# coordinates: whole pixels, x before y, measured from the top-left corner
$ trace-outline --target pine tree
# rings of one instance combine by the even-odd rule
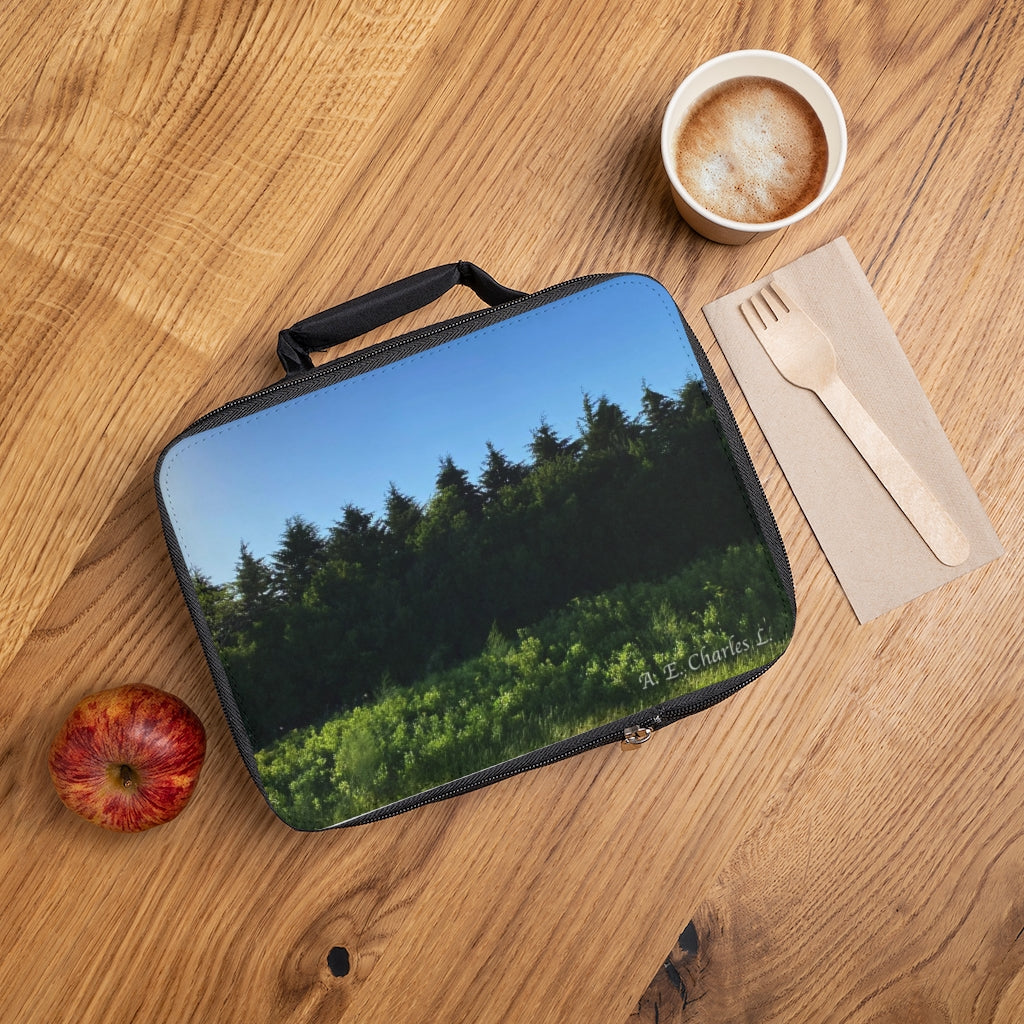
[[[486,442],[487,454],[479,481],[484,496],[487,501],[495,500],[503,488],[513,486],[519,483],[525,478],[528,469],[520,463],[513,463],[489,441]]]
[[[648,430],[658,432],[670,422],[678,404],[667,396],[652,389],[645,383],[643,387],[641,402],[642,416]]]
[[[393,546],[403,547],[411,537],[423,515],[422,507],[410,496],[399,491],[393,481],[389,487],[385,502],[384,523]]]
[[[579,450],[579,442],[569,438],[559,437],[546,420],[542,420],[541,425],[532,431],[532,438],[528,447],[535,465],[541,465],[563,456],[575,456]]]
[[[602,452],[623,451],[628,447],[631,436],[635,433],[620,406],[608,400],[606,396],[601,396],[595,404],[589,395],[584,395],[583,404],[583,417],[580,424],[584,446],[588,452]]]
[[[299,601],[302,595],[322,561],[325,543],[316,525],[300,516],[295,516],[288,519],[279,547],[272,557],[277,587],[288,600]]]
[[[325,548],[325,559],[330,562],[338,561],[354,563],[366,566],[374,566],[379,562],[381,541],[384,531],[380,524],[375,523],[371,514],[350,503],[344,506],[341,519],[333,524],[329,530]]]
[[[482,505],[482,496],[478,488],[470,481],[467,471],[457,466],[450,454],[442,458],[435,485],[437,495],[444,498],[450,510],[472,513],[479,511]]]
[[[244,620],[250,624],[261,621],[273,598],[274,585],[272,573],[264,561],[253,556],[245,542],[241,542],[239,558],[236,564],[235,587]]]

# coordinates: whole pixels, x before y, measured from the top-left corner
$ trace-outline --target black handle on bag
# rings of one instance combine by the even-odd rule
[[[277,352],[286,375],[311,369],[313,364],[308,353],[324,350],[346,342],[426,305],[440,297],[456,285],[464,285],[471,288],[481,300],[493,306],[521,297],[526,293],[504,287],[473,263],[461,261],[421,272],[384,286],[305,319],[279,333]]]

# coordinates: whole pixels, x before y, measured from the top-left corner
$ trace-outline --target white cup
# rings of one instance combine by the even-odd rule
[[[699,66],[677,88],[668,105],[663,119],[661,141],[663,162],[672,187],[673,198],[681,215],[696,232],[713,241],[730,244],[740,244],[793,224],[817,210],[831,194],[839,180],[846,159],[847,135],[845,120],[836,97],[820,76],[807,66],[787,55],[765,50],[740,50],[720,55]],[[696,101],[711,89],[728,80],[746,76],[771,78],[792,87],[809,102],[824,130],[828,148],[828,159],[823,183],[817,196],[803,208],[782,219],[761,223],[748,223],[728,219],[704,207],[681,184],[676,168],[676,149],[680,128]]]

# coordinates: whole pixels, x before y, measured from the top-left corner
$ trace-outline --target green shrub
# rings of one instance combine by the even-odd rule
[[[570,600],[567,606],[508,637],[493,628],[481,653],[405,687],[385,687],[375,700],[335,716],[320,726],[297,729],[258,752],[257,763],[272,802],[286,820],[299,827],[322,827],[463,776],[757,666],[780,653],[793,628],[788,601],[783,600],[766,554],[758,544],[728,548],[719,558],[702,558],[663,582],[623,584],[600,595]]]

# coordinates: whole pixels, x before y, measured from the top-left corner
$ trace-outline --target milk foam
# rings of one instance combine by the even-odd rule
[[[823,127],[809,103],[793,88],[772,79],[744,76],[724,83],[700,98],[680,129],[676,147],[677,173],[684,188],[701,205],[720,216],[743,223],[764,223],[787,217],[807,205],[820,191],[826,172],[828,149]]]

